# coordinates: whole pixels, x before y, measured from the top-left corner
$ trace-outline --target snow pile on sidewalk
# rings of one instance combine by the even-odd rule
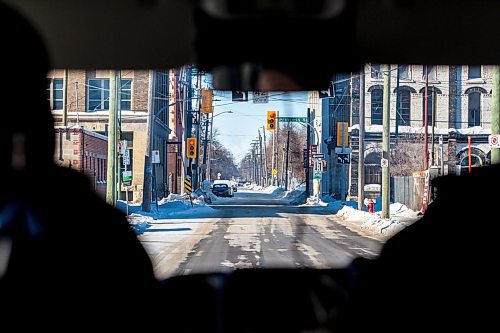
[[[151,212],[139,211],[128,216],[129,223],[136,231],[139,234],[143,234],[154,220],[163,219],[188,218],[205,217],[216,211],[207,205],[206,204],[203,197],[193,198],[192,203],[187,195],[182,196],[175,194],[170,194],[168,197],[158,201],[158,209],[154,203],[151,206]]]
[[[419,218],[419,214],[411,210],[401,203],[390,204],[390,219],[385,219],[381,218],[381,212],[371,213],[358,210],[349,206],[345,205],[337,212],[336,217],[338,217],[340,222],[355,229],[369,232],[378,235],[390,236],[398,232],[414,222]],[[330,207],[337,207],[341,202],[332,202]]]

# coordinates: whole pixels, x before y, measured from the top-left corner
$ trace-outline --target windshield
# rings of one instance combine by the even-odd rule
[[[342,267],[358,256],[369,258],[377,256],[383,243],[394,234],[416,221],[431,200],[429,181],[439,175],[467,173],[469,169],[490,164],[490,150],[486,144],[491,133],[492,66],[390,65],[367,63],[359,73],[333,74],[330,86],[320,91],[269,92],[263,91],[226,91],[214,89],[212,76],[191,65],[169,70],[52,70],[47,79],[47,95],[56,123],[56,164],[78,170],[90,177],[96,192],[109,200],[110,182],[121,184],[112,190],[115,196],[111,202],[125,214],[152,258],[159,277],[200,272],[213,272],[252,267]],[[81,140],[90,143],[79,151],[66,149]],[[234,188],[226,197],[216,196],[211,190]],[[110,140],[117,143],[115,156],[110,155]],[[386,186],[390,186],[390,195],[384,195]],[[152,185],[147,192],[143,186],[148,182]]]

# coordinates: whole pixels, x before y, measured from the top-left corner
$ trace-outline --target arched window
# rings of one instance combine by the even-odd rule
[[[377,152],[370,152],[365,158],[365,184],[382,184],[382,178],[381,173],[382,175],[381,164],[381,153]]]
[[[382,125],[383,113],[383,90],[379,88],[378,88],[371,90],[371,124],[374,125]]]
[[[487,94],[487,92],[484,88],[480,87],[471,87],[466,90],[465,93],[468,97],[468,127],[481,126],[481,94]]]
[[[437,98],[437,95],[442,93],[441,90],[435,87],[428,87],[427,110],[427,124],[428,126],[432,126],[432,116],[433,112],[436,112],[437,108],[436,102]],[[425,108],[426,100],[425,87],[420,90],[420,92],[422,95],[423,100],[422,115],[423,123],[422,121],[422,126],[425,126]]]
[[[409,86],[399,86],[399,95],[398,116],[398,120],[400,125],[405,126],[411,126],[411,93],[417,93],[415,89]],[[394,93],[397,93],[398,89],[394,89]]]
[[[481,93],[478,92],[468,93],[468,127],[480,126],[481,122]]]

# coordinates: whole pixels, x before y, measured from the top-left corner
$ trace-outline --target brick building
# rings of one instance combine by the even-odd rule
[[[168,163],[167,142],[170,131],[168,127],[169,79],[169,71],[127,70],[121,70],[119,99],[119,130],[121,139],[127,140],[128,146],[131,152],[131,165],[127,169],[132,171],[132,181],[133,199],[136,203],[142,201],[148,114],[152,111],[155,115],[154,119],[152,149],[160,151],[160,163],[154,165],[154,191],[160,198],[168,194]],[[47,91],[47,96],[50,102],[56,125],[63,125],[63,115],[66,114],[68,126],[80,126],[86,130],[107,136],[108,127],[109,99],[109,80],[110,74],[108,70],[53,70],[48,74]],[[121,198],[126,197],[123,190]],[[153,90],[150,95],[149,86]]]
[[[72,127],[55,127],[56,137],[55,154],[54,158],[57,165],[71,168],[83,173],[89,177],[93,189],[103,198],[105,198],[106,192],[107,160],[108,142],[107,138],[103,135],[90,131],[78,126]]]
[[[434,66],[428,65],[428,96],[427,100],[428,118],[428,125],[431,126],[434,119],[435,137],[434,145],[436,154],[439,137],[443,138],[444,162],[449,173],[455,171],[457,166],[464,168],[468,167],[467,148],[468,137],[472,137],[473,166],[489,164],[490,149],[488,142],[488,136],[491,132],[492,90],[492,66]],[[335,75],[332,94],[321,99],[318,92],[309,92],[309,106],[314,112],[314,125],[322,138],[320,143],[328,161],[329,169],[322,181],[322,192],[327,195],[332,194],[338,197],[357,197],[359,149],[358,139],[359,131],[355,125],[359,124],[360,88],[359,72],[351,75]],[[398,116],[398,138],[411,141],[419,141],[418,136],[423,134],[426,77],[425,66],[419,65],[392,65],[390,71],[391,91],[390,95],[391,133],[391,145],[394,146],[396,135],[396,113]],[[379,184],[381,180],[381,169],[380,165],[382,146],[383,72],[379,64],[367,64],[364,69],[365,87],[365,122],[366,126],[364,155],[366,184]],[[348,122],[350,130],[351,163],[344,168],[336,163],[335,140],[328,146],[322,140],[336,138],[336,122]],[[429,140],[429,154],[433,145]],[[440,163],[439,157],[435,157],[435,161]],[[399,90],[397,87],[399,75]]]

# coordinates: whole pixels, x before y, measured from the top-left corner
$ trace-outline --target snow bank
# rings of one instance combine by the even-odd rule
[[[135,229],[138,234],[144,233],[150,225],[152,221],[159,219],[190,218],[201,217],[205,217],[215,212],[214,209],[206,205],[202,196],[198,198],[194,198],[191,203],[188,196],[183,196],[175,194],[172,194],[168,197],[158,201],[158,207],[153,203],[150,212],[139,211],[128,216],[129,224]]]
[[[347,205],[343,202],[335,201],[328,205],[333,209],[337,209],[341,206],[336,215],[341,223],[345,224],[359,230],[371,232],[375,235],[380,235],[389,236],[398,232],[419,219],[418,213],[413,211],[401,203],[395,203],[390,205],[390,219],[383,219],[381,216],[381,212],[371,213],[361,211]]]

